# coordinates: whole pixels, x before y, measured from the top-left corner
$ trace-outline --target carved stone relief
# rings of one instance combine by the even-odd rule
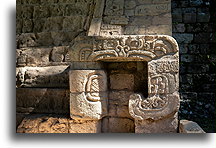
[[[70,52],[71,60],[74,61],[97,61],[101,60],[103,61],[107,60],[120,61],[149,61],[163,56],[169,54],[173,54],[177,52],[177,46],[176,42],[172,37],[164,35],[147,36],[141,35],[132,35],[130,36],[124,35],[120,36],[116,36],[96,37],[78,37],[76,41],[72,44]]]
[[[77,37],[71,47],[70,54],[72,61],[88,62],[103,61],[148,61],[148,97],[145,98],[140,94],[135,93],[130,96],[129,105],[129,113],[136,120],[142,120],[149,119],[158,120],[164,118],[177,112],[179,108],[179,102],[178,85],[179,81],[178,74],[179,68],[178,46],[176,42],[172,37],[164,35],[121,35],[117,36],[95,37]],[[70,82],[77,85],[71,85],[71,92],[76,92],[79,90],[83,93],[76,97],[91,102],[100,102],[103,100],[98,92],[102,91],[103,92],[107,91],[106,84],[105,86],[106,80],[100,81],[101,77],[107,78],[101,73],[93,73],[87,76],[80,76],[76,75],[72,77]],[[72,98],[70,100],[78,100]],[[98,107],[102,109],[102,106]],[[104,87],[97,87],[102,86]]]
[[[140,120],[149,119],[158,120],[167,116],[171,114],[173,114],[177,112],[179,108],[179,102],[178,85],[179,81],[178,74],[178,57],[177,53],[173,56],[166,56],[160,59],[154,60],[148,62],[148,97],[143,99],[142,95],[138,94],[134,94],[130,96],[129,106],[130,114],[136,119]]]
[[[87,120],[91,119],[92,120],[96,120],[100,119],[106,114],[107,110],[107,80],[106,73],[102,70],[71,70],[70,73],[70,93],[71,91],[70,100],[70,108],[71,118],[76,119],[83,120]]]

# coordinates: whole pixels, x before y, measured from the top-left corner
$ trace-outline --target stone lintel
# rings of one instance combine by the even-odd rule
[[[168,55],[178,54],[178,45],[174,38],[170,36],[164,35],[118,35],[116,36],[93,37],[81,36],[77,37],[74,42],[69,49],[69,53],[71,62],[78,61],[150,61],[154,59],[157,59],[163,56]]]

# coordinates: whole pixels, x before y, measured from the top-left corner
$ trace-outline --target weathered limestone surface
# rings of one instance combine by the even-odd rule
[[[40,114],[36,115],[29,115],[23,119],[21,123],[18,127],[16,132],[19,133],[101,133],[101,122],[99,121],[77,121],[69,119],[68,118],[67,116],[59,115],[55,115]]]
[[[70,84],[70,92],[74,93],[89,92],[95,93],[98,92],[106,92],[107,90],[107,80],[106,73],[102,70],[71,70],[69,74]]]
[[[114,25],[104,24],[101,26],[100,32],[100,36],[108,36],[117,35],[121,35],[122,33],[122,27],[118,25]]]
[[[19,113],[48,113],[65,114],[69,114],[69,89],[62,89],[42,88],[17,88],[16,91],[16,111]]]
[[[110,91],[109,94],[109,102],[108,100],[109,106],[109,110],[108,114],[109,116],[119,118],[117,117],[132,119],[133,121],[133,118],[129,113],[128,105],[129,101],[130,95],[134,93],[130,91],[126,91],[126,90],[124,91]]]
[[[126,118],[103,118],[102,125],[102,132],[109,133],[134,133],[134,121],[130,119]]]
[[[178,51],[176,54],[172,55],[165,56],[159,59],[153,60],[148,63],[148,97],[144,99],[141,94],[134,94],[130,96],[129,105],[129,111],[131,116],[135,118],[135,123],[136,127],[135,132],[154,132],[177,132],[177,127],[178,123],[177,116],[175,115],[178,111],[180,104],[180,100],[178,91],[179,87],[179,78]],[[153,122],[150,125],[149,121]],[[143,128],[147,126],[149,128]]]
[[[108,99],[107,88],[107,78],[106,73],[102,70],[71,70],[69,75],[70,77],[70,93],[71,91],[70,98],[70,111],[71,117],[72,119],[87,120],[98,120],[105,116],[107,112],[107,103]]]
[[[102,94],[101,92],[100,95],[96,94],[96,95],[100,96],[95,99],[101,99],[96,101],[92,99],[93,100],[88,99],[88,95],[87,97],[84,92],[82,93],[71,93],[70,96],[70,115],[72,119],[79,120],[98,120],[100,119],[107,114],[107,103],[108,97],[106,93]]]
[[[149,61],[163,56],[169,53],[176,53],[178,48],[176,41],[172,37],[163,35],[126,35],[119,36],[96,37],[88,37],[80,36],[75,39],[69,50],[69,54],[71,59],[71,62],[76,61],[101,61],[99,60],[106,61]]]
[[[48,115],[39,114],[37,115],[30,115],[24,118],[24,119],[18,127],[17,129],[17,133],[68,133],[69,129],[68,122],[68,118],[64,117],[66,116],[54,115],[56,116]]]
[[[68,53],[68,47],[66,46],[57,46],[59,47],[47,48],[38,48],[32,47],[17,49],[16,52],[16,62],[17,66],[46,66],[55,65],[59,65],[68,64],[65,62],[67,51]]]
[[[96,121],[89,120],[85,121],[81,121],[69,120],[69,133],[101,133],[101,122],[100,120]]]
[[[190,134],[197,133],[205,133],[205,131],[203,131],[203,130],[196,122],[185,120],[180,120],[179,127],[179,133],[192,133]]]
[[[177,112],[176,114],[166,118],[164,118],[160,120],[153,120],[149,119],[145,120],[139,120],[135,121],[135,133],[177,133],[178,127],[178,123]]]
[[[149,15],[159,15],[164,13],[171,12],[171,4],[151,4],[149,5],[141,5],[137,7],[136,7],[135,11],[135,15],[140,16],[144,15],[144,16],[148,14]]]
[[[68,85],[69,78],[68,77],[68,66],[62,65],[63,66],[58,66],[40,67],[17,67],[16,70],[16,83],[17,87],[51,87],[66,88],[70,87]]]

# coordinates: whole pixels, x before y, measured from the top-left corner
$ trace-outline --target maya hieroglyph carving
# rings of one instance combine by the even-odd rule
[[[178,73],[178,60],[176,56],[171,56],[171,58],[170,55],[163,58],[157,60],[153,60],[149,62],[148,63],[148,97],[144,99],[141,94],[134,94],[130,96],[129,107],[130,114],[136,119],[140,120],[149,119],[157,120],[165,117],[178,111],[179,107],[179,101],[178,86],[179,82]]]
[[[77,37],[75,41],[72,44],[70,52],[71,61],[148,61],[148,97],[143,99],[142,94],[134,94],[130,96],[129,107],[129,111],[132,117],[138,120],[150,119],[157,120],[163,118],[169,115],[177,112],[179,108],[179,100],[178,87],[179,81],[178,74],[179,68],[178,46],[176,42],[172,37],[164,35],[129,35],[123,35],[119,36],[99,37]],[[100,98],[97,93],[89,93],[91,89],[95,90],[99,90],[95,85],[100,75],[94,74],[89,77],[90,82],[87,82],[86,87],[86,100],[95,101],[100,101]]]
[[[71,117],[74,119],[78,119],[89,120],[89,119],[93,120],[97,120],[102,118],[107,112],[107,80],[106,73],[102,70],[71,70],[70,73],[70,90],[71,94],[70,101],[70,109]]]

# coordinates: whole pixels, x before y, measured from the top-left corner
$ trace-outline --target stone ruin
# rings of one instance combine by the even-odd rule
[[[64,125],[60,130],[53,130],[56,132],[69,131],[69,133],[132,132],[139,133],[175,133],[179,132],[178,110],[180,105],[179,86],[179,50],[177,42],[171,36],[172,32],[171,17],[171,0],[165,0],[96,0],[94,11],[89,28],[87,33],[78,35],[70,44],[69,51],[66,57],[70,65],[69,74],[69,94],[70,119],[59,119],[59,122]],[[18,132],[25,132],[26,128],[25,123],[30,121],[25,119],[18,128]],[[49,118],[50,122],[46,123],[51,125],[53,119]],[[132,16],[130,21],[127,16]],[[180,131],[188,132],[183,130]]]
[[[128,111],[135,121],[135,133],[170,132],[176,132],[178,125],[177,114],[179,107],[179,98],[178,87],[179,83],[178,46],[173,38],[165,35],[117,35],[119,36],[91,37],[84,37],[83,39],[79,39],[74,43],[70,52],[70,56],[75,61],[72,61],[69,75],[70,87],[70,114],[72,119],[79,120],[99,120],[107,116],[109,100],[116,99],[115,96],[122,97],[120,92],[122,92],[124,96],[127,90],[131,92],[127,99]],[[137,71],[147,69],[148,85],[147,89],[148,91],[148,97],[145,98],[142,93],[136,93],[134,92],[135,73],[123,74],[118,69],[108,75],[107,70],[103,67],[103,63],[116,62],[128,62],[130,61],[137,61],[135,67]],[[146,61],[146,64],[141,63]]]

